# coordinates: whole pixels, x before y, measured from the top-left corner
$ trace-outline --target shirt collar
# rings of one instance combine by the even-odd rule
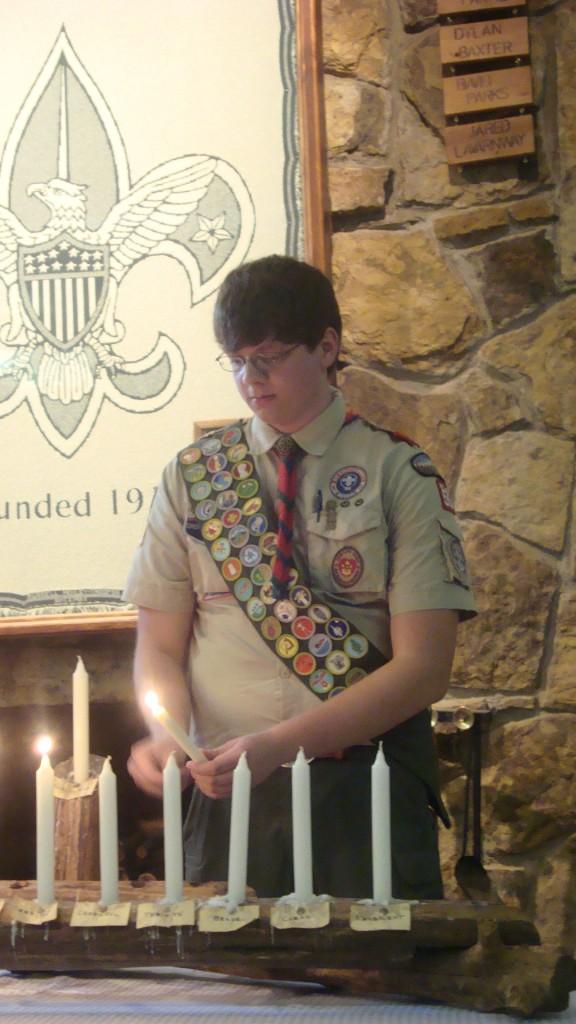
[[[339,432],[345,419],[346,409],[342,394],[338,389],[332,388],[332,401],[314,420],[292,435],[299,445],[308,454],[322,456],[329,447]],[[255,416],[249,422],[249,437],[251,452],[256,455],[263,454],[270,450],[280,435],[276,429]]]

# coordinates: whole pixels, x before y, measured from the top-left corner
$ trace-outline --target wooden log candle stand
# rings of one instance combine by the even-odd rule
[[[180,927],[136,927],[138,904],[161,901],[165,892],[161,882],[120,882],[120,901],[131,905],[126,926],[73,927],[70,922],[77,901],[99,902],[99,882],[56,883],[57,919],[45,924],[16,924],[13,919],[14,900],[36,898],[35,882],[0,882],[0,900],[5,900],[0,917],[0,967],[20,972],[75,972],[137,967],[179,966],[259,979],[318,982],[349,993],[397,995],[480,1011],[501,1011],[526,1017],[567,1008],[570,990],[576,987],[576,962],[560,951],[542,948],[535,927],[526,915],[499,903],[428,901],[412,904],[410,930],[351,931],[350,910],[357,901],[337,899],[330,902],[330,922],[324,928],[273,928],[269,915],[275,900],[251,898],[250,903],[259,907],[260,917],[233,932],[200,931],[197,925]],[[185,898],[200,902],[226,891],[223,882],[205,886],[185,886]]]

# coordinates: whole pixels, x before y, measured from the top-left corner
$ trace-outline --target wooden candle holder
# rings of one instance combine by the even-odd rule
[[[472,1009],[528,1016],[567,1008],[570,990],[576,986],[576,962],[559,950],[541,948],[537,931],[527,916],[499,903],[429,901],[412,904],[410,930],[356,932],[350,928],[350,909],[357,901],[338,899],[330,901],[330,923],[317,929],[278,929],[271,926],[270,911],[276,900],[250,898],[249,903],[259,906],[259,918],[236,931],[203,933],[196,926],[136,928],[137,904],[160,901],[165,893],[162,882],[120,882],[120,901],[131,904],[128,922],[124,927],[71,927],[71,916],[78,901],[99,901],[98,882],[56,883],[58,917],[45,925],[12,923],[11,903],[15,898],[35,900],[36,883],[0,881],[0,899],[5,900],[0,919],[0,966],[17,972],[105,970],[123,967],[181,966],[259,979],[316,981],[350,993],[398,995]],[[185,885],[185,898],[203,901],[226,890],[224,882],[200,887]]]

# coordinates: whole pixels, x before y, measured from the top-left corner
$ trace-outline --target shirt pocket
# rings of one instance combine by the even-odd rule
[[[325,514],[318,523],[316,515],[310,515],[307,522],[309,571],[312,585],[326,592],[351,596],[382,593],[386,590],[388,562],[387,525],[380,504],[366,505],[359,507],[339,508],[333,528],[327,529]]]

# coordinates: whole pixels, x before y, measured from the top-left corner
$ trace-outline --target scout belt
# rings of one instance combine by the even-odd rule
[[[291,570],[287,595],[279,600],[273,595],[272,566],[276,548],[276,533],[271,530],[254,461],[247,444],[243,424],[239,423],[210,433],[179,453],[178,460],[190,500],[190,513],[186,522],[186,533],[205,544],[224,581],[259,634],[285,665],[320,698],[333,697],[384,663],[384,655],[349,622],[313,594],[309,588],[301,583],[296,569]]]

